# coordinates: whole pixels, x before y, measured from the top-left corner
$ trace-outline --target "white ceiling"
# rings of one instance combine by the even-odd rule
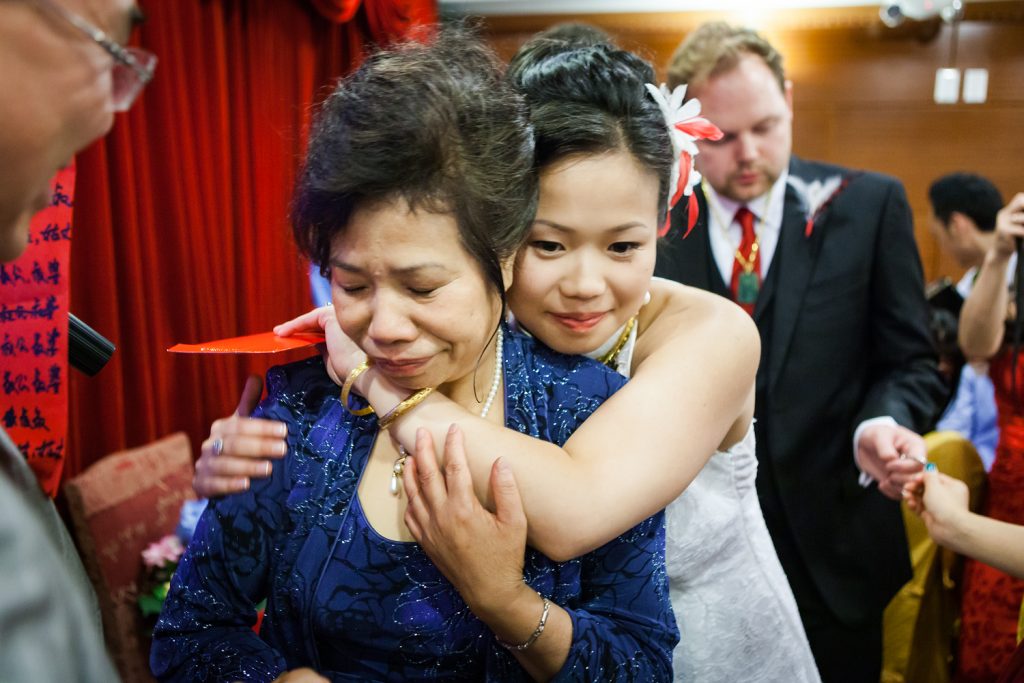
[[[744,11],[756,6],[759,11],[779,9],[870,6],[881,6],[880,0],[655,0],[439,0],[441,11],[479,15],[554,14],[622,13],[681,11]]]

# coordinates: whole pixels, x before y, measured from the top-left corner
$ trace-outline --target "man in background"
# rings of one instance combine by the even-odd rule
[[[928,189],[931,211],[929,227],[941,249],[968,270],[956,286],[957,291],[965,300],[971,290],[979,268],[994,241],[996,216],[1003,205],[1002,195],[992,182],[981,176],[969,173],[953,173],[937,178]],[[957,431],[974,444],[987,472],[991,468],[998,436],[997,418],[993,384],[987,374],[987,363],[968,363],[961,370],[955,397],[937,424],[936,429]],[[1007,274],[1011,274],[1016,270],[1011,263]]]
[[[26,249],[30,218],[50,202],[49,181],[60,167],[70,162],[73,155],[107,132],[113,123],[113,112],[126,109],[150,76],[122,47],[140,13],[131,0],[0,0],[0,262],[14,260]],[[0,428],[0,681],[114,681],[118,680],[105,651],[95,597],[70,538],[51,501],[43,495],[23,455]]]
[[[994,243],[996,216],[1003,207],[1002,195],[991,181],[979,175],[959,172],[945,175],[935,180],[928,191],[931,208],[929,228],[942,250],[954,258],[961,267],[968,269],[957,286],[958,292],[965,298],[969,293],[985,255]]]
[[[929,428],[944,394],[928,332],[922,270],[914,239],[910,211],[901,185],[891,178],[803,160],[792,156],[792,84],[785,78],[780,53],[755,31],[714,23],[701,26],[680,45],[669,67],[669,87],[688,82],[688,96],[700,99],[704,115],[725,133],[721,141],[698,143],[700,221],[685,240],[685,209],[673,211],[673,230],[659,251],[657,274],[730,297],[752,315],[762,336],[762,358],[756,386],[758,493],[772,538],[795,595],[816,661],[824,681],[878,681],[881,667],[883,609],[911,573],[899,502],[902,487],[926,458],[920,432]]]

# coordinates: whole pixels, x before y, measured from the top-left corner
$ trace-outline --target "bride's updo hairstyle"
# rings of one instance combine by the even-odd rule
[[[659,226],[666,218],[673,153],[665,120],[659,107],[644,87],[646,83],[655,83],[655,74],[650,64],[633,54],[608,44],[575,44],[565,40],[536,39],[527,43],[512,59],[506,77],[513,86],[526,97],[536,138],[536,167],[540,173],[548,166],[574,155],[594,155],[617,151],[628,151],[641,166],[653,172],[659,180]]]
[[[457,223],[462,244],[480,265],[484,275],[504,302],[501,261],[513,255],[524,239],[537,206],[537,182],[533,167],[533,139],[523,98],[504,81],[497,57],[464,28],[441,29],[425,44],[412,42],[368,56],[358,70],[342,80],[317,113],[292,206],[293,233],[299,247],[327,277],[332,241],[346,226],[355,208],[367,203],[403,199],[414,210],[451,214]]]

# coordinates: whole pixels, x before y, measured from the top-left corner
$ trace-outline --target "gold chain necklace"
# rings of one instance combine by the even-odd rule
[[[756,236],[751,246],[749,259],[741,253],[742,236],[739,243],[734,248],[735,259],[739,262],[744,272],[748,274],[753,272],[759,250],[760,232],[764,225],[765,220],[755,215],[754,230]],[[706,203],[718,224],[723,235],[727,242],[732,246],[733,242],[727,230],[733,221],[725,222],[722,217],[717,202],[712,202],[706,187],[702,184],[701,188],[705,198]],[[770,189],[761,215],[767,217],[771,200],[771,189]],[[749,211],[748,205],[743,205]]]
[[[498,393],[503,375],[503,331],[499,327],[495,343],[495,364],[490,389],[478,417],[486,418]],[[400,484],[406,461],[410,454],[400,443],[398,447],[399,456],[394,462],[389,483],[389,492],[394,496],[401,496]]]
[[[622,332],[611,349],[605,354],[596,360],[614,369],[616,368],[618,356],[627,343],[632,332],[636,325],[637,318],[633,315],[627,322],[624,327]]]

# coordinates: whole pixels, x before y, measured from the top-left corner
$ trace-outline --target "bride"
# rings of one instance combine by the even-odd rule
[[[650,65],[630,53],[605,46],[574,47],[560,42],[534,41],[517,54],[506,77],[528,98],[536,139],[540,200],[530,236],[518,255],[508,302],[516,325],[559,352],[597,357],[633,379],[586,421],[561,449],[489,423],[435,393],[392,424],[391,435],[412,453],[401,473],[409,503],[404,518],[417,540],[442,570],[486,545],[467,531],[474,526],[452,511],[450,464],[466,462],[478,497],[490,506],[488,484],[492,464],[499,455],[512,465],[528,519],[530,544],[558,560],[594,549],[660,508],[667,507],[667,564],[672,602],[682,637],[673,657],[676,681],[819,681],[818,675],[787,579],[776,557],[753,486],[757,468],[752,425],[754,380],[759,354],[759,338],[749,316],[726,299],[652,277],[658,229],[666,216],[671,188],[676,199],[688,189],[686,175],[678,182],[678,152],[692,149],[685,138],[670,140],[664,115],[676,120],[696,114],[645,85],[655,77]],[[197,464],[196,491],[212,496],[245,487],[250,476],[264,476],[281,452],[276,423],[237,416],[216,421]],[[340,334],[334,314],[319,308],[276,329],[279,334],[323,326],[337,377],[344,378],[364,359]],[[353,385],[381,415],[407,396],[371,366]],[[462,438],[448,439],[447,469],[440,470],[433,453],[455,422]],[[250,382],[238,412],[246,415],[260,388]],[[683,128],[703,135],[711,127],[692,117]],[[335,277],[334,299],[342,307],[345,294]],[[691,157],[682,157],[682,173],[689,174]]]

